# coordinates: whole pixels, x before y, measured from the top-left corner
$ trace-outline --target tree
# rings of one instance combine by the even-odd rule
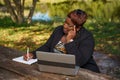
[[[25,0],[3,0],[5,4],[5,5],[7,8],[9,13],[10,13],[12,21],[16,23],[21,24],[24,22],[31,23],[32,15],[33,17],[34,10],[36,6],[36,4],[38,0],[32,0],[32,4],[30,10],[29,8],[29,13],[26,19],[24,15],[25,5]]]

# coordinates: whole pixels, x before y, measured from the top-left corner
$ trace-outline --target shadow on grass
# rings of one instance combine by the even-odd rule
[[[103,23],[105,22],[101,23],[91,23],[86,26],[90,26],[86,28],[90,29],[94,36],[96,45],[96,50],[102,51],[109,54],[114,54],[120,56],[120,44],[119,46],[120,42],[120,23],[110,22]]]
[[[17,27],[29,27],[31,25],[24,23],[19,25],[19,24],[14,23],[11,19],[12,18],[5,16],[7,17],[0,18],[0,28],[4,28]]]
[[[5,16],[7,17],[0,18],[0,28],[4,28],[17,27],[26,27],[33,26],[38,23],[40,24],[47,25],[52,25],[53,23],[53,21],[45,22],[47,21],[34,21],[30,24],[25,23],[19,24],[15,23],[10,19],[12,18]]]
[[[39,46],[44,44],[46,40],[42,39],[44,40],[40,40],[41,42],[40,41],[39,45],[37,41],[33,41],[32,38],[33,37],[26,37],[24,38],[23,38],[19,41],[14,42],[14,46],[16,46],[16,48],[22,50],[22,51],[26,51],[26,48],[29,47],[30,49],[30,51],[32,51],[38,48],[39,47],[41,47]]]

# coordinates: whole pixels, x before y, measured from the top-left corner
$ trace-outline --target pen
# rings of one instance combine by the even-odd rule
[[[29,60],[29,47],[27,47],[27,60]]]

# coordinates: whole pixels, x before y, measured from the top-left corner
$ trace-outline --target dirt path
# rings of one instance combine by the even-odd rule
[[[110,57],[106,54],[105,54],[98,52],[94,52],[94,57],[99,67],[99,68],[102,73],[106,74],[120,78],[120,62],[115,59],[114,59]]]

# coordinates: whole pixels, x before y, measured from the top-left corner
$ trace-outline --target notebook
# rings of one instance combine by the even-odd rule
[[[75,56],[74,55],[66,54],[61,54],[49,52],[36,51],[36,55],[38,60],[38,68],[40,71],[47,72],[55,73],[59,74],[70,75],[77,75],[77,74],[79,70],[79,66],[76,66],[75,63]]]
[[[21,56],[19,57],[14,58],[11,60],[18,62],[30,65],[38,61],[36,60],[38,59],[31,59],[27,61],[26,62],[23,58],[23,56]]]

